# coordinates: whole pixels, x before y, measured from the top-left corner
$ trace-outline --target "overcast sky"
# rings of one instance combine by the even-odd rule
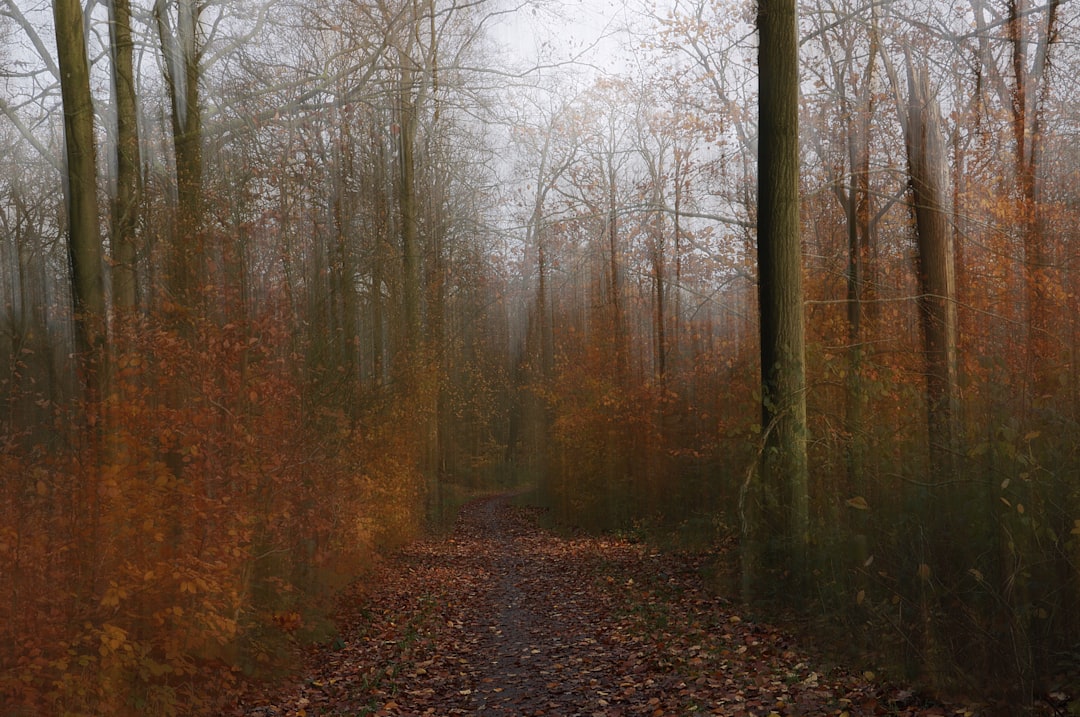
[[[542,0],[542,2],[530,4],[507,16],[494,28],[494,37],[500,43],[513,62],[525,65],[544,65],[575,60],[576,70],[568,68],[563,69],[587,74],[616,73],[626,68],[625,53],[631,41],[624,29],[628,13],[622,0]]]

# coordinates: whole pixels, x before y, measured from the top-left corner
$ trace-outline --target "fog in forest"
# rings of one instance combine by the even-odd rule
[[[214,714],[237,674],[275,675],[296,643],[327,640],[334,596],[377,560],[419,536],[446,530],[465,501],[519,488],[558,525],[712,555],[705,576],[715,593],[792,622],[837,660],[875,663],[933,695],[964,695],[1021,715],[1061,693],[1080,705],[1080,271],[1072,272],[1080,221],[1080,16],[1074,2],[1013,0],[803,0],[797,12],[797,80],[788,96],[758,90],[774,56],[754,3],[720,0],[606,3],[493,0],[311,0],[307,2],[0,0],[0,714]],[[761,171],[783,147],[790,147],[790,172]],[[766,202],[776,175],[792,189]]]

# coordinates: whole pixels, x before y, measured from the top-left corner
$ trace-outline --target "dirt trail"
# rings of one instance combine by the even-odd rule
[[[312,655],[310,671],[301,682],[275,695],[248,695],[236,714],[252,717],[284,717],[290,715],[583,715],[613,717],[628,715],[792,715],[955,714],[939,707],[918,705],[910,691],[886,691],[858,676],[839,671],[822,674],[776,630],[742,621],[724,602],[702,591],[693,565],[624,541],[590,538],[562,539],[538,528],[531,510],[513,507],[506,495],[477,501],[465,507],[451,538],[415,543],[384,570],[374,589],[363,600],[369,607],[352,616],[337,648],[325,648]]]
[[[504,497],[477,503],[464,516],[459,528],[480,573],[488,576],[486,588],[478,591],[462,619],[460,649],[448,653],[449,661],[461,663],[467,700],[455,705],[467,713],[498,715],[543,714],[561,715],[624,714],[624,707],[647,705],[651,711],[679,682],[675,675],[645,675],[648,655],[613,616],[610,590],[614,581],[603,563],[629,557],[636,551],[625,544],[608,554],[593,540],[560,540],[540,530],[519,510],[510,510]]]

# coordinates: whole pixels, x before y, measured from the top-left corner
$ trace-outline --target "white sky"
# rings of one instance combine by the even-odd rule
[[[632,41],[623,29],[628,13],[622,0],[543,0],[523,6],[516,12],[506,16],[493,29],[494,39],[499,42],[515,64],[538,65],[577,60],[578,70],[566,68],[565,72],[579,72],[590,75],[620,72],[625,66],[624,53]]]

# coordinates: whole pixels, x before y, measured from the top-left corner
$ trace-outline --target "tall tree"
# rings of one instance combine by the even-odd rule
[[[748,599],[761,592],[766,579],[775,579],[777,573],[790,570],[797,581],[804,571],[809,537],[809,526],[804,317],[799,226],[798,61],[796,0],[761,0],[757,11],[759,83],[758,197],[757,232],[763,448],[760,487],[754,491],[744,517],[744,591]]]
[[[909,59],[908,68],[909,99],[904,127],[917,236],[920,320],[922,325],[926,367],[928,421],[931,465],[934,470],[947,475],[956,452],[956,434],[955,419],[958,401],[956,274],[948,194],[949,180],[938,106],[930,92],[928,73],[925,68],[915,69]]]
[[[85,381],[91,379],[87,373],[98,350],[103,346],[105,305],[102,275],[102,244],[98,224],[97,181],[94,136],[94,115],[90,85],[90,71],[84,35],[84,17],[79,0],[54,0],[53,7],[57,53],[63,104],[66,164],[65,191],[68,210],[69,254],[72,276],[72,291],[76,322],[76,349],[80,357]]]
[[[907,60],[908,102],[905,109],[897,96],[897,104],[905,138],[918,250],[916,267],[919,285],[919,317],[922,330],[926,381],[926,401],[930,470],[943,482],[951,478],[956,457],[958,388],[956,278],[949,200],[949,179],[938,105],[931,93],[928,73],[924,67],[916,69],[910,56]],[[934,595],[925,578],[931,558],[922,552],[926,545],[919,543],[919,627],[914,640],[926,673],[932,679],[940,670],[936,640]],[[934,499],[924,488],[921,505],[928,534],[941,530]]]
[[[202,235],[202,200],[203,148],[202,111],[200,94],[201,62],[203,48],[200,27],[203,3],[192,0],[175,0],[175,21],[172,16],[169,0],[155,0],[154,12],[164,60],[163,70],[170,101],[176,189],[177,232],[173,239],[171,288],[173,301],[187,311],[197,302],[197,283],[204,251]]]
[[[409,354],[410,362],[415,360],[420,344],[422,324],[421,317],[421,286],[419,220],[417,203],[414,154],[417,138],[417,110],[415,93],[416,69],[410,66],[413,61],[402,51],[399,55],[402,65],[398,102],[399,153],[398,206],[402,253],[402,302],[404,325],[405,349]]]
[[[114,309],[124,312],[135,307],[137,291],[135,264],[137,259],[136,232],[140,201],[140,155],[135,80],[133,65],[133,46],[130,23],[130,0],[111,0],[109,4],[110,16],[109,26],[113,89],[116,112],[116,185],[111,217],[112,291]]]

